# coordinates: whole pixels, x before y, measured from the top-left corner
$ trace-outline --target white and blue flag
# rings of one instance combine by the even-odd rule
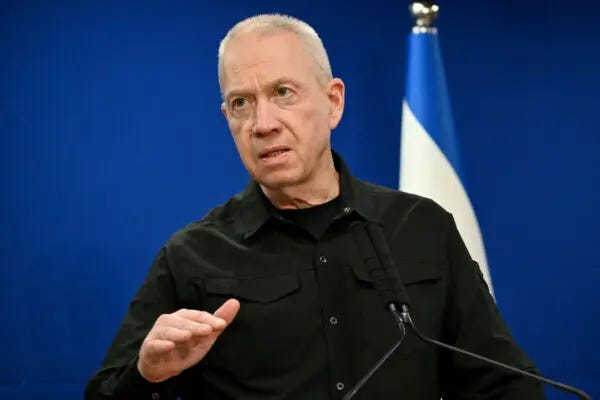
[[[461,170],[458,145],[454,127],[437,32],[435,28],[414,28],[408,39],[408,52],[406,92],[403,104],[400,173],[400,190],[412,193],[433,199],[453,215],[460,233],[473,259],[478,262],[482,273],[492,293],[493,291],[483,240],[475,213],[465,187],[464,176]]]

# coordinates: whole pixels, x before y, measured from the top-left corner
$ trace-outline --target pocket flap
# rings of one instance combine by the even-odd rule
[[[256,302],[272,302],[297,290],[299,286],[297,274],[296,272],[288,274],[268,277],[242,279],[234,278],[210,278],[205,280],[205,287],[207,293],[234,297]]]
[[[433,281],[441,279],[441,263],[407,261],[402,263],[399,271],[402,282],[406,285],[427,281]],[[355,275],[359,280],[367,282],[372,282],[372,280],[366,265],[362,264],[354,264],[352,267]]]

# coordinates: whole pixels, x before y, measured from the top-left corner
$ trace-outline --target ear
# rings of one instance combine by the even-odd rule
[[[221,110],[226,119],[228,119],[228,112],[227,108],[225,104],[225,102],[224,101],[221,105]]]
[[[327,85],[326,90],[330,106],[330,129],[332,130],[336,128],[340,121],[344,110],[345,98],[345,86],[342,80],[338,78],[333,78]]]

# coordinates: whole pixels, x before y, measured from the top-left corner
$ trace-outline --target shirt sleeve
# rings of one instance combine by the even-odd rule
[[[500,313],[476,262],[472,260],[458,232],[453,219],[449,216],[445,240],[447,252],[448,268],[448,298],[443,338],[446,342],[467,350],[539,375],[534,364],[517,345]],[[457,353],[442,351],[440,355],[442,368],[441,378],[443,398],[447,400],[460,399],[501,399],[505,400],[518,399],[536,400],[545,398],[541,384],[531,379],[469,357]]]
[[[85,392],[85,400],[106,400],[110,399],[129,400],[148,400],[175,399],[172,380],[156,383],[151,383],[142,377],[137,368],[138,353],[144,339],[158,317],[162,314],[174,312],[177,308],[174,281],[169,268],[166,256],[166,250],[164,247],[158,254],[142,285],[138,291],[127,312],[99,371],[95,373],[88,383]]]

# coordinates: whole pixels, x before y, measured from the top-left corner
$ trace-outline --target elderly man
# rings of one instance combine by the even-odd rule
[[[344,82],[332,76],[327,54],[316,32],[303,21],[280,15],[262,15],[242,21],[229,31],[219,47],[219,80],[223,98],[222,109],[241,158],[252,178],[245,191],[209,213],[205,218],[176,233],[160,251],[144,283],[136,295],[99,372],[88,382],[86,399],[339,399],[401,335],[384,306],[355,244],[350,226],[368,222],[382,226],[411,301],[413,318],[426,335],[532,371],[534,366],[515,344],[492,299],[478,269],[465,248],[450,215],[430,200],[366,183],[353,177],[338,154],[330,148],[330,132],[339,124],[344,108]],[[543,399],[539,385],[457,354],[446,353],[423,343],[408,332],[402,345],[359,393],[356,398],[387,399]]]

